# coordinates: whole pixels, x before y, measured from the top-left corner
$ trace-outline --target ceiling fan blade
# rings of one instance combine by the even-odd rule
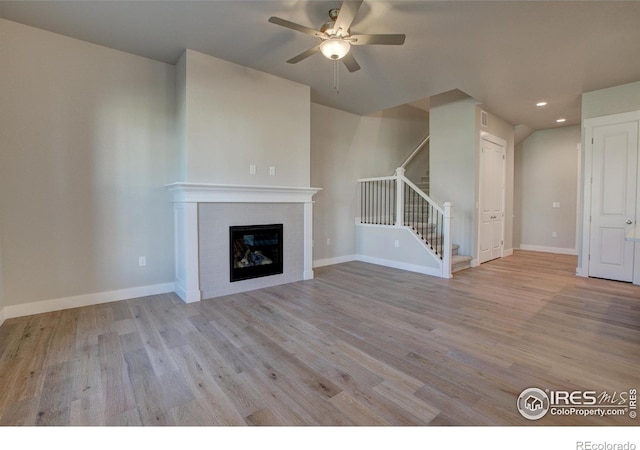
[[[323,33],[308,27],[306,27],[290,21],[273,16],[268,19],[268,22],[301,32],[306,34],[324,39],[328,37]]]
[[[318,44],[318,46],[311,48],[292,58],[287,61],[287,63],[294,64],[299,62],[307,58],[320,51],[320,47]]]
[[[353,45],[403,45],[405,41],[406,36],[403,34],[373,34],[371,35],[354,35],[350,37],[349,42]]]
[[[354,72],[360,70],[360,66],[355,59],[352,53],[350,52],[341,59],[345,65],[349,72]]]
[[[336,30],[341,28],[345,33],[348,31],[360,7],[364,0],[359,0],[357,1],[344,1],[341,7],[337,18],[335,24],[335,28]]]

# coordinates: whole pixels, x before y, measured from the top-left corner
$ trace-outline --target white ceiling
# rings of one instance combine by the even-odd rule
[[[352,26],[352,33],[404,33],[407,37],[404,46],[361,46],[351,49],[362,69],[351,74],[341,65],[339,95],[333,89],[333,63],[317,54],[295,65],[287,64],[286,60],[317,44],[318,39],[266,22],[273,15],[316,29],[327,20],[327,10],[341,5],[342,1],[59,1],[0,1],[0,17],[139,55],[174,64],[186,47],[191,49],[311,86],[312,101],[362,115],[403,104],[428,105],[428,97],[457,88],[482,102],[485,108],[511,123],[536,130],[556,127],[555,118],[567,117],[566,126],[580,123],[580,93],[640,80],[640,2],[572,1],[365,1]],[[542,98],[550,103],[545,109],[537,108],[534,104]]]

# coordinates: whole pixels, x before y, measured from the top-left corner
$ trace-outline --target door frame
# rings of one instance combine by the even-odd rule
[[[640,121],[640,110],[636,111],[610,115],[586,119],[583,122],[583,129],[584,143],[583,141],[584,155],[583,187],[582,206],[583,204],[582,226],[582,232],[581,234],[582,244],[580,248],[579,261],[580,266],[576,272],[578,276],[589,277],[590,267],[589,257],[590,253],[591,229],[591,218],[592,184],[594,143],[593,142],[593,131],[595,127],[609,125],[613,125],[626,122]],[[634,266],[633,284],[640,284],[640,268],[637,263],[640,249],[640,243],[635,243],[636,262]],[[636,183],[637,189],[636,203],[640,201],[640,183]],[[636,210],[636,222],[638,219],[638,210]],[[640,154],[638,159],[640,167]],[[640,178],[640,168],[638,177]]]
[[[482,170],[482,141],[485,140],[502,147],[504,152],[504,156],[502,166],[502,179],[501,196],[502,210],[501,233],[500,258],[504,257],[505,216],[506,200],[506,167],[507,141],[499,137],[484,131],[480,131],[478,146],[478,197],[476,206],[477,226],[477,242],[476,246],[477,256],[477,264],[480,264],[481,229],[481,224],[480,215],[482,204],[483,175]]]

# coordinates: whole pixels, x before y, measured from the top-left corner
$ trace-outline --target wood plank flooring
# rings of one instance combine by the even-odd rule
[[[576,257],[518,251],[512,256],[459,272],[450,281],[357,262],[316,269],[316,279],[184,305],[173,293],[7,320],[0,328],[0,425],[597,425],[639,425],[638,419],[607,417],[546,416],[538,421],[525,420],[516,410],[516,399],[524,388],[610,391],[620,392],[640,387],[640,286],[575,276]]]

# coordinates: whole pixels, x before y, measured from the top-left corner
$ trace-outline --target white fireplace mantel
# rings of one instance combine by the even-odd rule
[[[200,183],[175,182],[166,186],[173,195],[173,202],[218,203],[307,203],[312,202],[312,196],[322,188],[298,187],[272,186],[246,185],[235,185]]]
[[[200,288],[198,203],[298,203],[304,205],[304,260],[301,279],[313,279],[312,260],[312,198],[321,188],[242,185],[231,185],[200,183],[176,182],[165,186],[172,194],[174,206],[175,248],[176,261],[175,266],[175,279],[176,293],[187,303],[200,301],[203,297]]]

